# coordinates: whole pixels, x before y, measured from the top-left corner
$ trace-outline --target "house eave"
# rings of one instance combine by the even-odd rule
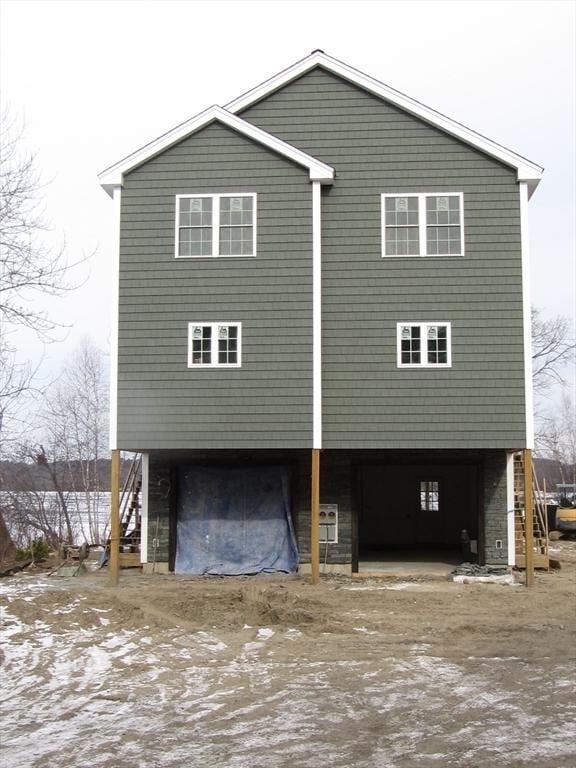
[[[314,52],[308,56],[225,105],[227,111],[237,114],[315,67],[319,66],[353,83],[367,91],[394,104],[400,108],[489,155],[518,171],[518,180],[528,182],[531,195],[542,177],[544,168],[478,133],[456,121],[346,64],[322,52]]]
[[[101,185],[111,197],[115,188],[123,185],[124,175],[174,145],[213,122],[220,122],[241,134],[281,155],[309,170],[310,180],[328,184],[334,180],[335,172],[333,168],[276,137],[218,106],[213,106],[178,126],[101,172],[98,176]]]

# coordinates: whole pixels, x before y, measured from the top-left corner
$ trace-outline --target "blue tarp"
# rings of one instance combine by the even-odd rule
[[[280,467],[213,467],[189,466],[180,471],[179,484],[175,572],[181,574],[248,575],[264,572],[291,572],[296,570],[298,563],[297,547],[289,507],[289,481],[287,469]]]

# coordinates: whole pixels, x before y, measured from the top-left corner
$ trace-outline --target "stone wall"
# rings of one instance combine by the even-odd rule
[[[481,487],[481,496],[483,509],[482,530],[484,562],[490,564],[506,565],[508,561],[507,502],[507,483],[506,462],[507,456],[504,450],[484,451]],[[501,546],[497,547],[495,542],[500,542]]]
[[[172,492],[170,466],[168,462],[159,458],[151,453],[149,461],[148,513],[148,536],[147,559],[150,564],[154,559],[154,539],[158,538],[159,545],[156,550],[155,559],[156,563],[169,563],[169,542],[170,498]]]
[[[327,545],[321,543],[320,548],[321,563],[335,564],[352,564],[352,501],[353,483],[351,462],[350,457],[341,452],[335,453],[322,452],[320,458],[320,504],[338,504],[338,542]],[[296,505],[296,522],[298,546],[301,564],[310,564],[310,535],[311,513],[310,495],[311,481],[311,456],[309,461],[302,461],[299,465]]]

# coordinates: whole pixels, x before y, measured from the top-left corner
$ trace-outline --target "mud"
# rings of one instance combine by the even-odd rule
[[[2,673],[2,763],[13,768],[158,767],[205,766],[209,768],[321,768],[403,768],[499,766],[557,768],[575,765],[576,709],[574,643],[576,596],[576,542],[553,542],[562,570],[538,575],[533,589],[496,585],[459,585],[443,581],[325,578],[317,588],[300,579],[190,579],[123,572],[120,587],[110,588],[104,572],[68,580],[37,574],[18,575],[0,582]]]

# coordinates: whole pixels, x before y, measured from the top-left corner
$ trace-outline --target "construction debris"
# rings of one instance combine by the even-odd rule
[[[451,575],[453,582],[463,584],[486,583],[504,584],[512,586],[517,584],[513,574],[509,572],[508,568],[505,566],[480,565],[471,563],[463,563],[455,568]]]

